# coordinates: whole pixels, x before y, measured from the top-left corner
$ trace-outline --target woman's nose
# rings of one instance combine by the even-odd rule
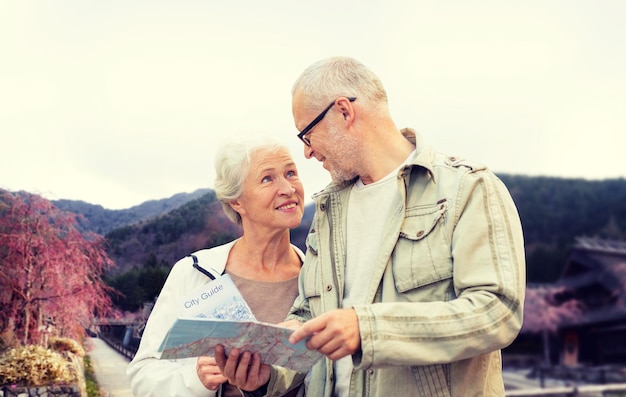
[[[281,179],[281,184],[279,188],[279,194],[286,195],[291,195],[295,192],[295,188],[289,181],[285,179]]]

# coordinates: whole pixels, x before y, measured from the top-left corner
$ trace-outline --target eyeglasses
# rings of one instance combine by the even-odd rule
[[[306,135],[323,119],[325,115],[333,106],[336,103],[337,99],[336,99],[328,105],[321,113],[298,134],[298,138],[304,142],[307,146],[311,146],[310,138]],[[356,99],[356,97],[349,97],[347,98],[350,102],[354,102]]]

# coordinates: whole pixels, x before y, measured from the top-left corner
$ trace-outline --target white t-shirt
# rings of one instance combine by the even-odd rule
[[[352,188],[349,197],[347,211],[347,236],[346,259],[343,308],[349,308],[357,304],[366,304],[365,295],[371,281],[371,276],[378,260],[386,224],[391,210],[399,206],[401,199],[396,178],[400,169],[413,157],[413,151],[402,164],[382,179],[365,186],[359,178]],[[334,396],[339,397],[348,396],[351,372],[353,368],[351,356],[347,356],[335,362],[336,381]]]

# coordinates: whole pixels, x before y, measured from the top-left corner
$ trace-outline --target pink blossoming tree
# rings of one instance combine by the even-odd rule
[[[101,236],[78,232],[75,215],[59,210],[49,201],[40,196],[22,192],[16,193],[0,190],[0,335],[16,338],[18,343],[25,344],[36,343],[43,344],[47,335],[54,334],[79,340],[94,317],[110,315],[113,311],[106,284],[100,279],[104,271],[113,264],[106,254]]]

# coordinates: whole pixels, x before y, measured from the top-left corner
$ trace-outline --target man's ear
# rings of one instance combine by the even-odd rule
[[[354,121],[354,117],[355,111],[353,106],[351,102],[346,98],[340,98],[337,102],[338,107],[340,112],[341,112],[343,117],[346,122],[346,126],[349,126]]]

